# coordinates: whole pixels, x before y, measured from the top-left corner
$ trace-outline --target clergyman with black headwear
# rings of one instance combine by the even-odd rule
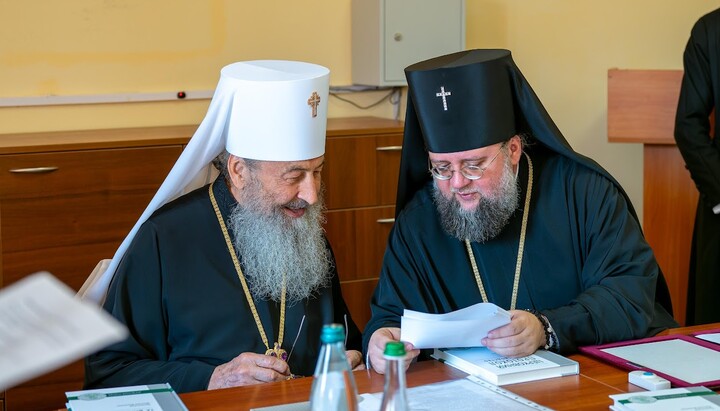
[[[570,354],[580,346],[645,337],[677,325],[672,316],[668,289],[653,253],[644,238],[632,203],[615,179],[596,162],[573,151],[551,119],[506,50],[469,50],[421,62],[406,68],[409,90],[395,223],[389,239],[378,284],[371,303],[372,317],[364,332],[364,343],[372,368],[384,372],[382,349],[387,341],[400,340],[400,318],[405,308],[428,313],[447,313],[481,302],[491,302],[511,312],[511,322],[469,345],[484,345],[500,355],[515,357],[528,355],[542,348]],[[407,342],[412,357],[423,354]]]

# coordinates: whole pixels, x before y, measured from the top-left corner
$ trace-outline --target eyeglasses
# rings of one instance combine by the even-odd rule
[[[460,172],[464,177],[470,180],[476,180],[481,179],[485,172],[492,164],[504,148],[507,143],[503,143],[493,158],[483,167],[475,165],[466,165],[460,168]],[[445,181],[451,179],[455,170],[452,169],[449,165],[435,166],[428,160],[429,170],[433,177],[439,180]]]

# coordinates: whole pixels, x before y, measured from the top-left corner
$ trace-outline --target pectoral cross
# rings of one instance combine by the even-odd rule
[[[448,111],[446,95],[447,96],[451,96],[451,92],[446,92],[443,85],[442,87],[441,85],[441,91],[438,93],[436,93],[436,97],[441,97],[443,102],[443,107],[444,111]]]
[[[312,107],[312,118],[317,117],[317,108],[320,103],[321,100],[317,92],[314,91],[310,97],[307,101],[307,104]]]

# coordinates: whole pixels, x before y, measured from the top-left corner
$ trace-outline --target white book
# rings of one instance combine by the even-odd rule
[[[647,410],[658,411],[691,410],[720,410],[720,395],[705,387],[683,387],[662,390],[635,392],[623,394],[617,394],[608,396],[615,402],[610,408],[617,411],[640,411]]]
[[[66,408],[70,411],[116,411],[141,410],[164,411],[188,411],[177,394],[167,382],[162,384],[140,385],[111,388],[87,390],[66,392],[67,403]]]
[[[575,361],[546,350],[539,350],[529,356],[517,358],[508,358],[495,353],[485,347],[473,347],[471,348],[442,348],[434,350],[433,357],[445,363],[496,385],[504,385],[570,375],[575,375],[579,373],[579,364]]]

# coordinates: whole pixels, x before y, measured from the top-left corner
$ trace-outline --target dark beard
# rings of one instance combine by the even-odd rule
[[[454,197],[447,198],[441,193],[436,184],[433,185],[433,198],[439,214],[442,227],[450,235],[462,241],[466,240],[483,243],[496,237],[504,228],[518,207],[519,199],[519,191],[509,158],[505,163],[502,176],[497,186],[493,188],[493,194],[489,197],[481,195],[475,210],[465,210]]]
[[[321,192],[317,204],[309,205],[299,198],[288,205],[292,208],[305,208],[305,214],[299,218],[291,218],[277,207],[267,208],[273,202],[265,193],[258,180],[249,183],[241,193],[242,198],[229,217],[229,226],[234,236],[234,244],[241,258],[243,271],[251,291],[256,298],[281,301],[283,275],[286,279],[286,300],[290,303],[300,301],[311,296],[321,288],[328,286],[330,282],[332,265],[330,252],[326,246],[324,232],[322,227],[324,207]]]

